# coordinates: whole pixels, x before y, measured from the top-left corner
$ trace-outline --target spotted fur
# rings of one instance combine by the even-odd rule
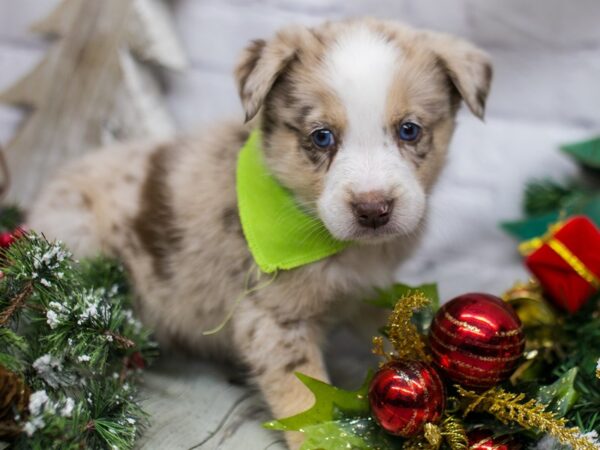
[[[139,297],[138,313],[165,346],[185,347],[199,353],[244,361],[275,416],[287,416],[309,407],[312,397],[293,375],[296,370],[327,381],[320,345],[327,325],[345,315],[361,314],[358,326],[365,326],[369,318],[380,324],[381,318],[358,301],[376,287],[391,284],[396,266],[417,244],[426,215],[426,197],[442,168],[461,98],[475,114],[482,117],[492,74],[489,61],[482,52],[466,42],[440,34],[417,30],[390,22],[367,19],[327,23],[315,28],[287,27],[269,41],[253,41],[242,54],[235,75],[248,124],[228,123],[211,128],[211,132],[178,138],[170,142],[130,144],[97,152],[69,165],[52,181],[31,210],[29,226],[68,243],[79,257],[102,252],[120,257],[130,272]],[[208,337],[202,332],[217,326],[233,307],[253,266],[237,215],[235,183],[236,155],[254,126],[262,129],[264,155],[269,169],[308,212],[318,216],[330,232],[340,238],[363,241],[334,256],[291,271],[281,272],[269,286],[246,297],[222,331]],[[352,213],[351,199],[372,192],[384,192],[396,205],[389,223],[377,230],[361,229]],[[407,119],[422,125],[423,134],[412,144],[398,139],[396,128]],[[310,136],[313,131],[326,126],[337,138],[332,148],[317,149]],[[290,448],[298,447],[298,436],[287,435]],[[251,276],[251,285],[263,281]]]

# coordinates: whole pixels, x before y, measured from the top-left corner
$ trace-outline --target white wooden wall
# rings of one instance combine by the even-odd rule
[[[488,50],[495,61],[495,79],[485,125],[463,114],[454,142],[448,167],[432,199],[432,214],[423,248],[399,271],[398,278],[407,281],[439,281],[445,299],[471,289],[499,293],[519,277],[526,277],[514,248],[514,242],[499,231],[497,221],[518,217],[523,183],[532,176],[563,176],[574,173],[575,168],[555,150],[559,143],[600,133],[600,2],[593,0],[173,0],[176,23],[192,65],[185,73],[168,75],[166,99],[180,128],[191,129],[222,117],[242,117],[231,73],[236,56],[248,39],[269,36],[276,28],[293,22],[316,23],[325,19],[363,15],[391,18],[464,36]],[[199,444],[201,449],[278,448],[278,437],[261,429],[258,424],[264,413],[257,407],[258,397],[226,382],[226,371],[188,364],[183,370],[164,363],[149,379],[148,405],[155,414],[155,426],[148,434],[143,448],[189,448]],[[26,31],[28,24],[43,16],[56,4],[56,0],[0,0],[0,90],[26,72],[43,54],[50,44]],[[12,108],[0,107],[0,142],[7,142],[23,116]],[[358,358],[345,354],[330,358],[334,373],[363,371]]]
[[[174,0],[173,5],[176,22],[192,63],[190,70],[183,74],[170,76],[168,100],[181,128],[189,128],[216,118],[240,113],[230,74],[237,54],[248,39],[268,36],[279,27],[292,22],[311,23],[342,17],[366,15],[402,20],[418,26],[433,28],[465,36],[490,51],[496,63],[496,81],[490,104],[490,117],[518,118],[586,126],[600,126],[600,89],[595,89],[600,75],[600,3],[594,0],[455,0]],[[47,49],[48,43],[27,31],[27,26],[53,8],[58,0],[0,0],[0,88],[5,87],[29,69]],[[0,112],[0,140],[5,142],[11,135],[20,117],[16,112],[2,108]]]

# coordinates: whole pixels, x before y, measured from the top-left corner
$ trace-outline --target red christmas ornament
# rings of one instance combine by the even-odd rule
[[[500,299],[494,296],[480,293],[473,293],[460,296],[443,305],[437,313],[432,323],[429,334],[429,343],[435,365],[451,380],[465,387],[480,390],[491,387],[503,381],[511,375],[524,351],[525,341],[520,320],[512,308]]]
[[[7,248],[13,243],[15,239],[14,235],[10,232],[4,232],[0,233],[0,248]]]
[[[547,235],[524,243],[520,247],[521,252],[527,256],[525,262],[531,272],[536,276],[548,297],[558,307],[571,313],[577,312],[600,288],[600,231],[586,216],[576,216],[566,222],[554,226]]]
[[[492,432],[484,430],[473,430],[467,434],[469,445],[469,450],[518,450],[523,447],[514,438],[507,436],[494,437]]]
[[[20,228],[10,231],[0,232],[0,248],[8,248],[10,245],[24,234],[24,230]]]
[[[146,366],[146,362],[144,358],[141,353],[142,352],[136,351],[126,358],[126,364],[127,368],[132,369],[144,369]]]
[[[446,399],[444,386],[435,368],[425,362],[411,361],[391,361],[379,369],[371,382],[369,390],[369,400],[373,417],[383,429],[394,435],[405,437],[413,436],[420,431],[426,423],[434,423],[440,420],[444,410]]]

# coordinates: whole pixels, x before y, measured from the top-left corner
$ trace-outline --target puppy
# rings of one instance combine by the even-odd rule
[[[373,287],[390,285],[397,264],[410,253],[421,233],[427,210],[427,197],[443,165],[461,99],[476,116],[482,117],[493,71],[486,54],[462,40],[385,21],[366,19],[329,23],[311,29],[301,26],[285,28],[269,41],[255,40],[242,52],[235,74],[247,121],[212,127],[197,135],[161,143],[129,144],[96,152],[68,166],[48,185],[30,212],[29,225],[50,237],[61,239],[80,257],[103,253],[119,257],[129,271],[139,296],[137,311],[163,344],[184,345],[202,354],[229,355],[246,363],[276,418],[292,415],[311,406],[312,396],[293,375],[297,371],[327,381],[320,345],[326,324],[342,310],[353,310],[366,320],[358,304]],[[238,152],[255,126],[261,129],[262,149],[268,169],[306,211],[319,219],[334,238],[353,243],[336,255],[289,271],[281,271],[271,284],[242,300],[222,331],[208,336],[202,333],[220,323],[234,307],[254,263],[238,219],[235,172]],[[286,436],[291,449],[299,446],[299,436]]]

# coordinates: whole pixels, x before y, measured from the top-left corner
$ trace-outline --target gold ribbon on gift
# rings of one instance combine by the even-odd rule
[[[596,289],[600,289],[600,278],[585,265],[567,246],[554,236],[565,224],[563,220],[549,227],[549,231],[543,236],[534,238],[524,242],[519,245],[519,252],[524,256],[528,256],[546,244],[565,261],[575,272]]]

